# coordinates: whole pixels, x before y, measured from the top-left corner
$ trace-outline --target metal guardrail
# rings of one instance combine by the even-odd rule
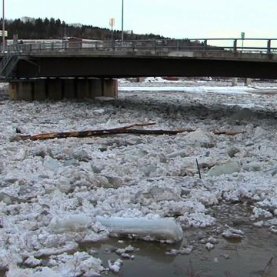
[[[277,38],[251,38],[247,39],[233,38],[202,38],[198,39],[172,40],[147,40],[143,41],[139,40],[129,41],[90,41],[86,40],[74,41],[74,42],[63,40],[52,42],[50,40],[46,42],[15,44],[9,45],[6,47],[4,55],[13,53],[17,53],[17,55],[26,55],[42,53],[70,53],[74,52],[85,53],[103,52],[111,54],[141,54],[146,53],[150,55],[165,55],[174,52],[186,52],[186,51],[206,53],[218,52],[235,53],[253,53],[268,54],[272,55],[277,54]]]

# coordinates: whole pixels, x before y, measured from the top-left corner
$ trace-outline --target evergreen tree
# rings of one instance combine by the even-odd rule
[[[77,37],[81,38],[99,40],[109,40],[112,38],[116,40],[121,40],[121,31],[117,30],[112,31],[106,28],[101,28],[89,25],[83,25],[80,27],[74,26],[67,24],[59,19],[49,18],[37,18],[37,19],[31,20],[24,22],[20,19],[11,20],[7,20],[6,27],[8,31],[8,38],[11,39],[15,33],[17,34],[19,39],[60,39],[65,36]],[[157,35],[152,34],[146,35],[140,35],[131,33],[129,34],[126,33],[124,36],[127,41],[132,39],[136,40],[159,39],[164,39],[164,37]]]

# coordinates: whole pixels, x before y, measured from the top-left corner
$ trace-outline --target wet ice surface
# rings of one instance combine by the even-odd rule
[[[79,246],[108,238],[109,231],[97,221],[97,216],[156,219],[171,217],[181,224],[185,235],[191,233],[180,246],[168,246],[163,255],[171,251],[179,260],[186,251],[193,255],[199,251],[224,253],[218,241],[225,241],[223,234],[243,245],[250,239],[252,230],[262,230],[276,242],[277,222],[276,104],[277,96],[271,91],[277,91],[272,84],[254,84],[252,88],[230,88],[225,84],[192,82],[177,85],[182,87],[189,86],[191,91],[158,91],[157,87],[174,86],[167,83],[151,84],[152,90],[132,91],[133,87],[142,85],[125,83],[118,100],[89,102],[13,102],[3,99],[0,103],[0,153],[0,268],[9,269],[9,276],[92,276],[110,271],[117,272],[123,266],[120,260],[103,261],[92,251],[86,251]],[[147,128],[172,130],[179,129],[196,130],[172,136],[145,136],[123,135],[80,139],[72,138],[44,141],[10,141],[16,134],[16,128],[24,134],[35,134],[44,132],[101,129],[113,128],[131,124],[156,122]],[[200,180],[195,160],[199,163],[202,178]],[[213,132],[228,132],[220,135]],[[136,264],[136,259],[127,262]],[[230,212],[231,207],[239,207]],[[227,135],[234,132],[238,135]],[[263,266],[268,261],[262,261]]]

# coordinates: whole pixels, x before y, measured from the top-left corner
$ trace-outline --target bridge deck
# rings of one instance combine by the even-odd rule
[[[171,45],[167,42],[159,41],[149,41],[144,44],[141,42],[127,42],[123,45],[116,45],[109,42],[104,42],[100,45],[97,44],[84,46],[79,43],[75,45],[59,44],[46,44],[14,45],[7,49],[8,53],[4,53],[5,59],[7,55],[16,55],[18,58],[10,73],[6,68],[0,72],[9,72],[2,77],[15,79],[22,78],[61,77],[91,77],[112,78],[131,77],[154,76],[208,76],[266,78],[277,79],[277,48],[272,47],[272,39],[268,39],[266,47],[255,46],[239,47],[235,38],[232,47],[214,46],[208,45],[206,40],[203,44]],[[6,64],[5,67],[11,68],[11,64]]]

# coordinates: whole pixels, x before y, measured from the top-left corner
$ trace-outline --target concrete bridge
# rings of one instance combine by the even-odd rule
[[[80,41],[72,42],[63,41],[52,43],[39,43],[10,45],[2,55],[0,66],[0,73],[2,80],[10,82],[11,97],[15,99],[40,99],[83,98],[101,96],[117,97],[117,85],[116,78],[156,76],[173,76],[178,77],[189,76],[233,77],[256,78],[277,79],[277,39],[249,39],[245,40],[237,39],[224,39],[212,38],[206,39],[171,41],[164,40],[156,41],[126,41],[122,42],[104,41],[84,42]]]

